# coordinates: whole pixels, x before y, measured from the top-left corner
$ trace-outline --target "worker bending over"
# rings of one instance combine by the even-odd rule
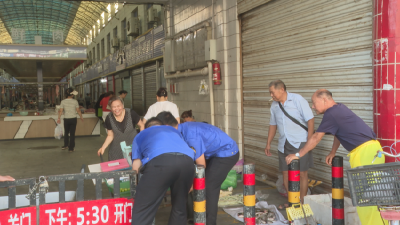
[[[347,156],[351,156],[349,160],[351,168],[367,165],[371,165],[374,157],[381,148],[380,142],[376,140],[376,135],[368,125],[359,117],[343,104],[335,102],[332,97],[332,93],[325,89],[319,89],[312,96],[313,108],[317,114],[324,114],[323,118],[319,127],[301,150],[296,154],[291,154],[286,157],[286,161],[288,165],[293,159],[298,159],[302,157],[308,152],[316,147],[325,134],[329,134],[334,135],[334,140],[331,152],[326,158],[326,163],[330,166],[340,144],[351,153]],[[369,207],[357,207],[360,220],[363,225],[380,225],[384,223],[376,206]],[[374,164],[380,164],[385,163],[384,157],[375,159]]]
[[[183,137],[187,144],[195,150],[195,158],[196,164],[206,166],[205,172],[206,186],[206,221],[207,225],[215,225],[217,219],[218,203],[221,185],[226,178],[228,173],[238,161],[239,157],[239,150],[236,142],[220,129],[212,125],[200,122],[194,122],[179,124],[179,127],[174,116],[169,112],[161,112],[156,116],[166,125],[176,127]]]
[[[162,122],[155,118],[150,118],[145,125],[146,129],[139,133],[135,138],[132,145],[132,158],[133,160],[132,169],[137,172],[142,164],[143,166],[140,171],[143,174],[138,184],[136,191],[135,203],[132,210],[132,224],[137,225],[151,225],[155,217],[158,207],[162,200],[168,188],[171,188],[171,196],[172,208],[169,220],[168,225],[186,225],[187,218],[186,213],[186,205],[187,197],[193,182],[195,170],[193,161],[194,159],[194,151],[186,144],[181,135],[175,128],[168,126],[162,126]]]

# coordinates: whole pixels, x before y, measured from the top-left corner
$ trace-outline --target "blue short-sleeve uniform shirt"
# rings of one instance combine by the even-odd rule
[[[167,153],[181,153],[186,155],[194,159],[194,150],[190,148],[181,135],[178,130],[170,126],[166,126],[156,126],[150,127],[142,131],[137,135],[133,141],[132,146],[132,160],[136,159],[140,159],[143,165],[147,163],[152,159],[160,155]]]
[[[185,122],[187,123],[180,124],[178,129],[189,146],[194,148],[195,152],[195,159],[199,158],[200,156],[204,154],[205,158],[208,159],[212,157],[229,157],[234,155],[238,153],[239,151],[238,147],[235,141],[219,128],[215,126],[208,124],[200,122]]]

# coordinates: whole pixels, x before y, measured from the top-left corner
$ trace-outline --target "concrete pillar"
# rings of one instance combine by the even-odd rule
[[[96,23],[94,26],[94,35],[96,38],[99,34],[98,29],[99,31],[99,25],[97,24],[97,20]]]
[[[44,110],[43,95],[43,84],[38,84],[38,94],[37,99],[38,107],[38,111],[42,111]],[[37,81],[38,83],[42,83],[43,81],[43,75],[42,62],[38,62],[36,63],[37,69]]]
[[[109,12],[105,12],[104,17],[104,24],[107,25],[108,24],[108,20]]]
[[[147,5],[146,5],[143,4],[138,6],[138,15],[141,25],[141,31],[140,29],[139,33],[142,34],[148,30],[147,17]]]
[[[115,15],[115,3],[111,3],[111,17],[114,17]]]
[[[389,146],[400,139],[400,101],[396,100],[400,98],[400,91],[396,89],[400,86],[400,76],[396,76],[397,71],[400,71],[400,13],[397,12],[400,10],[400,0],[373,0],[373,61],[374,95],[373,99],[374,121],[374,130],[382,146]],[[390,157],[386,157],[386,162],[392,162],[396,159]],[[395,149],[400,143],[393,146]],[[384,151],[390,151],[388,147]],[[399,115],[399,120],[396,119]]]

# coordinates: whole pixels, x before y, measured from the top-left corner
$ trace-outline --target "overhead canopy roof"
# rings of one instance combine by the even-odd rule
[[[37,62],[42,62],[43,74],[43,82],[58,82],[63,75],[72,68],[77,65],[81,62],[77,60],[65,60],[59,59],[47,60],[23,59],[12,60],[0,58],[0,68],[4,68],[6,72],[13,75],[18,81],[23,82],[37,82]]]
[[[56,30],[62,30],[64,36],[65,44],[72,45],[81,44],[81,40],[85,37],[96,22],[106,10],[108,3],[100,2],[89,2],[54,0],[0,0],[0,43],[12,43],[10,34],[12,28],[20,28],[25,29],[25,36],[26,44],[34,44],[34,36],[42,36],[42,44],[53,44],[53,36],[52,32]]]
[[[168,3],[169,0],[82,0],[85,1],[89,1],[102,2],[117,3],[115,2],[124,3],[142,4],[147,4],[145,3],[151,4],[149,3],[156,4],[164,4]],[[67,1],[80,1],[78,0],[64,0]]]
[[[37,62],[41,62],[42,64],[44,80],[48,82],[56,82],[63,76],[81,63],[86,59],[86,46],[79,46],[75,45],[71,46],[65,45],[61,46],[53,45],[0,45],[0,68],[4,69],[9,74],[15,77],[22,82],[29,82],[36,81],[37,77]]]

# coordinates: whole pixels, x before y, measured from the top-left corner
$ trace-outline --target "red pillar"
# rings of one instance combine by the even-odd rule
[[[373,60],[374,94],[374,130],[382,146],[389,146],[395,142],[400,140],[400,0],[373,0],[374,4],[373,11]],[[395,158],[386,157],[386,162],[393,162]],[[394,146],[400,154],[400,142]],[[389,152],[389,147],[384,150]],[[399,76],[395,76],[398,71]]]

